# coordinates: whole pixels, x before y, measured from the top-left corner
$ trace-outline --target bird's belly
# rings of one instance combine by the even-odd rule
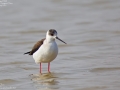
[[[48,46],[41,46],[33,55],[33,57],[36,63],[41,63],[39,62],[44,63],[48,63],[54,60],[56,57],[58,53],[58,50],[57,45],[52,45]]]

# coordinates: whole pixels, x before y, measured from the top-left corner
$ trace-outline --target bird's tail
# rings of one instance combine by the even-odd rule
[[[24,56],[26,54],[30,54],[30,50],[29,52],[24,53]]]

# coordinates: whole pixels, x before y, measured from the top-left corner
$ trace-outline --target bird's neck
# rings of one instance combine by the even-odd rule
[[[46,42],[49,43],[55,42],[55,39],[52,38],[48,36],[46,36]]]

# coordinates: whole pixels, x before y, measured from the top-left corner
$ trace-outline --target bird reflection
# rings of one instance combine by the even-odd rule
[[[43,89],[48,90],[54,90],[59,89],[58,85],[58,81],[56,81],[57,78],[54,73],[43,73],[41,74],[34,74],[30,75],[32,79],[31,79],[34,83],[34,84],[37,89],[38,90],[45,90]]]

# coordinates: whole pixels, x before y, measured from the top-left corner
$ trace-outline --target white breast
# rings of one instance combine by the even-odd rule
[[[48,63],[54,60],[56,57],[58,53],[58,49],[57,45],[55,41],[54,41],[50,43],[43,43],[43,45],[41,45],[41,46],[33,55],[33,57],[36,63],[41,63],[39,62],[44,63]]]

